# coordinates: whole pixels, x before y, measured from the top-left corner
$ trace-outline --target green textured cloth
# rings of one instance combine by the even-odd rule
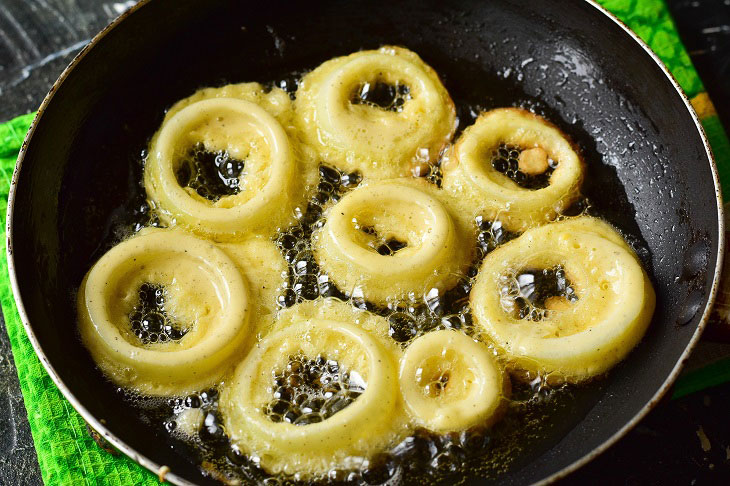
[[[0,300],[13,352],[43,478],[47,485],[146,485],[159,484],[156,477],[125,457],[111,455],[99,448],[87,432],[84,421],[63,397],[43,368],[35,354],[22,326],[13,299],[7,275],[7,264],[5,258],[5,210],[11,177],[18,151],[32,119],[32,114],[22,116],[0,126],[0,213],[2,217],[2,255],[0,259]],[[600,0],[602,4],[613,12],[644,39],[667,65],[687,94],[692,97],[703,91],[703,86],[684,49],[667,10],[662,0]],[[702,120],[714,148],[723,184],[726,188],[725,194],[730,194],[730,144],[716,116],[712,116]],[[717,378],[730,379],[730,363],[717,364],[693,381],[680,381],[677,386],[682,395],[718,382]]]
[[[669,12],[663,0],[599,0],[597,1],[614,14],[643,39],[660,58],[669,69],[687,95],[693,97],[705,89],[681,41]]]

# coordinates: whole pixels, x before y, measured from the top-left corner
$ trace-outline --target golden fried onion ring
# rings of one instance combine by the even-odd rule
[[[215,97],[216,92],[193,96],[204,98],[194,102],[184,101],[175,106],[150,144],[150,151],[145,166],[145,189],[152,204],[166,221],[177,223],[203,236],[230,240],[252,232],[270,233],[290,223],[294,216],[294,207],[303,200],[303,191],[297,171],[302,169],[303,162],[298,162],[289,137],[279,121],[262,107],[245,99]],[[208,152],[227,151],[231,157],[244,161],[244,172],[239,181],[240,192],[222,197],[214,202],[202,197],[192,188],[179,186],[176,173],[183,159],[196,144],[202,144]],[[281,105],[267,97],[259,101],[283,117]]]
[[[595,218],[581,217],[531,229],[487,255],[480,269],[471,293],[470,302],[475,321],[498,348],[514,369],[526,372],[527,378],[546,377],[548,383],[581,382],[607,371],[625,357],[640,340],[650,322],[655,306],[655,295],[652,285],[633,251],[609,225]],[[579,299],[548,312],[537,322],[518,318],[513,297],[509,295],[509,281],[526,270],[551,268],[561,264]]]
[[[78,311],[82,339],[100,368],[114,383],[151,395],[180,395],[214,384],[230,364],[231,357],[242,348],[249,334],[249,288],[232,260],[215,245],[179,231],[171,230],[155,230],[133,237],[117,245],[105,254],[89,271],[78,292]],[[139,287],[146,282],[164,286],[167,296],[165,311],[179,322],[191,326],[181,340],[144,344],[132,332],[129,316],[137,303]]]
[[[557,128],[542,118],[525,110],[513,108],[502,108],[483,113],[474,124],[466,129],[457,142],[450,157],[442,163],[443,175],[443,188],[461,202],[464,209],[476,216],[481,215],[490,220],[500,220],[507,230],[519,231],[551,221],[578,198],[584,170],[582,161],[572,145]],[[525,149],[539,147],[545,151],[548,157],[557,162],[557,166],[551,176],[547,187],[535,190],[523,188],[492,167],[490,160],[491,154],[502,142]]]
[[[434,288],[442,292],[454,286],[470,263],[473,252],[472,231],[450,208],[447,200],[438,200],[439,190],[425,181],[414,179],[397,179],[386,181],[375,181],[356,189],[345,196],[325,213],[326,223],[315,235],[315,256],[319,264],[341,290],[351,296],[359,294],[367,300],[380,304],[413,297],[420,298]],[[378,254],[378,244],[393,238],[408,245],[391,255]]]
[[[323,309],[318,311],[311,303],[300,304],[304,307],[301,314],[296,306],[284,312],[283,323],[270,333],[236,369],[231,380],[227,381],[220,402],[226,429],[233,443],[243,451],[260,459],[260,463],[267,471],[313,475],[324,473],[354,458],[365,458],[381,450],[393,440],[398,421],[397,350],[367,328],[372,326],[387,329],[387,321],[364,311],[342,309],[350,306],[334,299],[316,301]],[[338,361],[341,369],[358,372],[367,384],[365,391],[348,406],[321,422],[302,425],[271,421],[264,413],[265,406],[272,397],[273,372],[285,369],[290,356],[304,356],[312,359],[321,356]],[[361,326],[353,322],[368,321],[369,325]],[[330,315],[333,319],[325,319],[322,315]]]
[[[315,150],[323,161],[348,172],[359,171],[367,178],[384,179],[409,176],[415,167],[435,162],[441,151],[453,134],[456,126],[454,105],[435,71],[422,61],[418,55],[404,48],[386,46],[376,50],[363,51],[327,61],[303,78],[297,93],[295,104],[296,123],[307,144]],[[353,100],[366,84],[372,86],[381,83],[407,86],[411,92],[399,111],[390,111],[366,104],[354,104]]]
[[[489,349],[484,345],[457,331],[442,330],[428,333],[416,339],[406,350],[401,360],[399,374],[402,395],[407,409],[415,423],[440,433],[462,430],[474,425],[491,425],[497,420],[504,407],[510,389],[508,380]]]

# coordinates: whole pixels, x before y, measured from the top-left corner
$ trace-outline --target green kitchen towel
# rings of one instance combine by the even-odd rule
[[[598,0],[598,2],[615,15],[644,40],[659,57],[669,69],[685,92],[690,97],[694,97],[704,89],[701,81],[681,41],[668,10],[663,0]]]
[[[84,421],[63,397],[43,368],[35,354],[22,326],[13,299],[7,275],[7,264],[5,258],[5,211],[10,180],[19,148],[32,119],[31,114],[22,116],[0,126],[0,213],[2,217],[2,236],[0,263],[0,302],[8,331],[43,478],[48,486],[103,485],[148,485],[159,484],[156,477],[124,456],[113,456],[98,447],[87,431]],[[691,97],[702,119],[715,153],[726,195],[730,195],[730,144],[703,91],[703,86],[679,38],[663,0],[600,0],[602,4],[612,11],[645,40],[670,69],[686,93]],[[684,394],[715,383],[717,374],[730,379],[730,365],[718,364],[722,371],[713,370],[696,376],[694,380],[682,380],[676,387]]]

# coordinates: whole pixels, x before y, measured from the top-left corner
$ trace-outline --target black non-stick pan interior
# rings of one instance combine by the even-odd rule
[[[143,5],[101,39],[69,73],[44,111],[22,162],[12,220],[11,245],[20,294],[33,332],[58,376],[81,404],[123,442],[184,478],[200,484],[215,484],[179,453],[182,447],[140,418],[101,377],[76,335],[74,294],[85,272],[114,239],[113,228],[139,201],[133,198],[141,176],[136,160],[159,125],[167,107],[201,87],[252,80],[293,82],[290,73],[312,68],[328,58],[386,44],[404,45],[420,54],[440,75],[458,105],[479,109],[519,105],[545,116],[565,131],[580,147],[589,166],[584,189],[596,208],[634,241],[657,289],[657,311],[650,330],[638,348],[604,380],[576,393],[546,424],[543,431],[521,438],[516,460],[505,474],[474,479],[482,483],[525,484],[548,478],[598,448],[647,407],[679,361],[697,329],[711,292],[718,251],[718,201],[710,161],[695,123],[677,90],[651,56],[622,28],[589,3],[578,1],[363,1],[283,2],[154,0]],[[460,129],[474,121],[474,112],[460,110]]]

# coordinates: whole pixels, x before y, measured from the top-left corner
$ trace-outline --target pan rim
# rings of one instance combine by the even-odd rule
[[[179,486],[194,486],[196,485],[170,471],[161,475],[164,466],[139,453],[116,436],[79,401],[61,379],[45,354],[30,324],[19,290],[13,253],[13,217],[18,179],[28,147],[45,110],[64,81],[90,50],[125,19],[151,2],[153,0],[141,0],[108,24],[104,29],[94,36],[61,73],[41,103],[21,146],[14,170],[8,196],[6,223],[6,255],[11,286],[20,319],[35,352],[46,371],[63,395],[86,422],[91,427],[118,450],[153,473],[163,476],[166,481]],[[718,291],[725,250],[724,208],[717,165],[703,127],[687,96],[674,77],[660,59],[643,40],[619,19],[595,0],[582,0],[612,21],[637,43],[651,58],[670,82],[682,100],[695,125],[710,163],[718,211],[718,242],[717,257],[711,289],[700,322],[672,370],[647,404],[622,427],[600,445],[579,459],[547,477],[535,482],[533,486],[544,486],[565,477],[594,459],[613,445],[641,421],[659,402],[670,389],[697,343],[707,324]]]

